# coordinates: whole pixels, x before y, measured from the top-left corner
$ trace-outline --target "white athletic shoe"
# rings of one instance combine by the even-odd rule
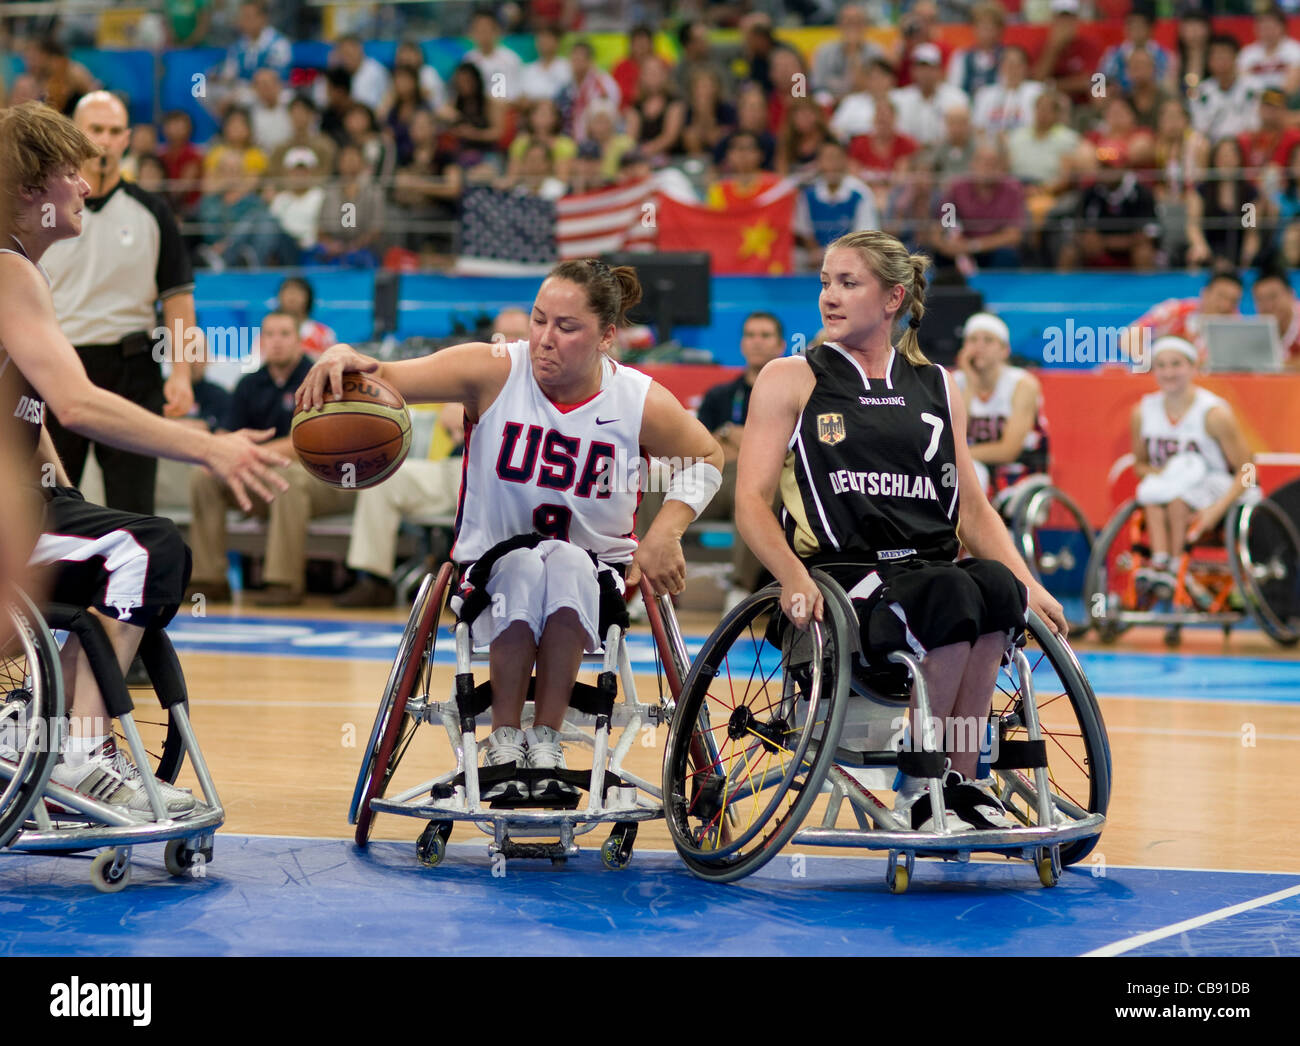
[[[79,766],[73,767],[61,760],[52,770],[51,781],[106,804],[124,807],[133,813],[153,819],[154,813],[139,770],[111,738]],[[190,791],[157,781],[167,813],[172,818],[184,817],[195,810],[196,800]]]
[[[528,766],[524,732],[517,728],[500,726],[490,734],[484,746],[483,767],[500,766],[513,763],[518,770]],[[519,800],[529,797],[527,785],[517,778],[506,778],[483,787],[480,793],[483,802],[492,802],[500,799]]]
[[[933,817],[929,782],[920,791],[905,795],[901,793],[896,797],[893,813],[903,822],[904,826],[916,831],[929,832],[937,830]],[[961,816],[953,807],[948,795],[948,790],[944,787],[945,810],[946,824],[949,831],[967,831],[974,830],[975,826]]]
[[[559,732],[552,728],[544,726],[535,726],[526,732],[528,751],[528,767],[536,769],[567,769]],[[537,799],[564,799],[577,796],[579,789],[557,777],[542,775],[535,780],[532,787],[532,798]]]
[[[1010,816],[997,794],[999,782],[992,776],[981,779],[966,779],[956,771],[949,771],[945,781],[945,794],[956,806],[962,816],[978,828],[1005,830],[1018,828],[1022,825]]]

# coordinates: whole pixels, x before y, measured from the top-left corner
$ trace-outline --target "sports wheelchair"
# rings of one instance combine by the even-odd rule
[[[725,882],[749,875],[773,858],[786,843],[886,850],[886,883],[894,894],[908,889],[917,856],[968,861],[972,852],[995,852],[1030,860],[1044,886],[1055,885],[1063,868],[1090,854],[1104,825],[1111,779],[1109,746],[1097,701],[1071,649],[1031,612],[1024,644],[1011,650],[999,678],[984,742],[1004,805],[1023,826],[1007,830],[953,831],[938,809],[933,832],[907,828],[873,790],[892,790],[898,770],[929,779],[935,795],[945,768],[945,728],[933,721],[920,663],[910,651],[891,652],[886,670],[863,663],[855,609],[842,588],[820,570],[811,572],[824,597],[824,619],[800,633],[780,611],[780,586],[772,585],[739,604],[706,641],[686,677],[671,726],[663,774],[664,811],[675,846],[690,870],[702,878]],[[902,728],[914,692],[920,721]],[[837,824],[846,800],[856,823],[847,829]],[[800,828],[820,804],[818,827]]]
[[[416,844],[417,859],[430,868],[442,862],[454,824],[467,821],[491,837],[488,850],[494,858],[549,858],[558,865],[581,852],[575,840],[605,822],[614,826],[599,850],[604,866],[622,870],[629,864],[639,823],[663,816],[659,784],[638,775],[624,763],[643,733],[668,720],[689,661],[670,599],[655,596],[643,580],[642,592],[652,633],[659,691],[657,703],[643,703],[636,694],[625,629],[616,623],[607,628],[602,652],[584,655],[583,664],[598,668],[597,684],[576,683],[562,734],[563,742],[591,750],[592,769],[557,771],[564,780],[587,793],[560,804],[556,799],[483,802],[483,787],[506,773],[527,781],[542,770],[479,767],[476,727],[490,723],[491,682],[475,684],[472,667],[488,663],[488,650],[472,648],[469,625],[458,621],[453,630],[455,673],[450,696],[441,702],[432,694],[440,682],[434,670],[439,618],[449,600],[454,564],[444,563],[436,576],[427,574],[419,589],[390,673],[366,749],[348,815],[359,848],[368,845],[376,812],[399,814],[428,821]],[[416,764],[415,735],[425,723],[446,733],[452,767],[424,781],[427,765],[437,765],[439,745],[426,740],[413,783],[404,783],[396,794],[387,796],[402,763]],[[525,704],[524,725],[528,725],[533,705]]]
[[[0,851],[70,855],[99,849],[90,867],[90,881],[101,892],[119,892],[131,881],[133,846],[165,842],[164,863],[171,876],[200,875],[212,858],[215,830],[224,823],[224,811],[189,721],[187,689],[177,656],[164,630],[148,628],[138,650],[161,710],[137,721],[133,699],[104,629],[90,613],[76,607],[49,605],[42,614],[22,592],[12,589],[0,601]],[[75,634],[82,643],[114,724],[115,737],[139,769],[154,814],[149,817],[100,802],[49,779],[65,736],[65,697],[57,641],[51,629]],[[174,784],[187,755],[199,781],[203,799],[183,818],[170,818],[154,777]]]
[[[1226,639],[1233,627],[1252,616],[1273,640],[1283,646],[1293,646],[1300,638],[1300,534],[1291,518],[1278,504],[1266,498],[1242,499],[1228,511],[1221,526],[1184,550],[1172,595],[1167,598],[1139,583],[1139,571],[1149,565],[1151,553],[1143,508],[1131,497],[1120,506],[1098,536],[1087,570],[1085,589],[1088,610],[1102,641],[1109,644],[1135,624],[1164,625],[1166,646],[1179,646],[1183,625],[1221,625]]]
[[[1092,624],[1083,601],[1084,572],[1097,536],[1081,508],[1044,473],[1033,473],[997,492],[990,501],[1002,518],[1016,546],[1035,578],[1062,603],[1072,636],[1081,636]]]

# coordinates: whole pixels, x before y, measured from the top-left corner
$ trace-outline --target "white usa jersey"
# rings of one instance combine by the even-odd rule
[[[1022,367],[1004,366],[991,396],[986,400],[972,389],[968,398],[968,443],[972,445],[998,441],[1013,412],[1013,399],[1015,390],[1027,373]],[[1046,423],[1041,411],[1040,402],[1034,425],[1024,438],[1022,447],[1023,451],[1035,451],[1046,445]],[[958,369],[953,375],[959,391],[967,392],[967,375]]]
[[[1228,474],[1230,470],[1218,442],[1207,431],[1205,421],[1208,411],[1217,406],[1227,406],[1226,401],[1205,389],[1198,387],[1191,405],[1176,424],[1170,421],[1165,408],[1163,392],[1155,392],[1145,395],[1140,402],[1140,434],[1144,442],[1151,465],[1160,469],[1175,454],[1187,452],[1196,453],[1204,459],[1210,472]]]
[[[463,480],[452,559],[459,563],[472,563],[500,542],[518,535],[533,533],[566,540],[596,554],[603,563],[629,563],[638,544],[632,532],[639,496],[636,484],[624,481],[640,459],[640,434],[645,403],[652,379],[605,358],[600,392],[580,405],[560,406],[547,399],[534,378],[527,340],[506,344],[512,369],[499,395],[475,424],[466,424]]]

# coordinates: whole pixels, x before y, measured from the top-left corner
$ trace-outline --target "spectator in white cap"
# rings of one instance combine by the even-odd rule
[[[954,379],[965,400],[968,414],[967,440],[976,469],[991,498],[1031,475],[1049,472],[1048,438],[1041,387],[1037,379],[1025,369],[1009,365],[1010,348],[1008,327],[1002,319],[988,312],[977,312],[966,321]]]
[[[318,183],[316,155],[310,148],[300,146],[288,150],[284,158],[286,186],[276,193],[270,204],[271,213],[281,226],[295,241],[301,250],[306,251],[315,247],[318,241],[321,210],[325,196],[325,189]]]
[[[1182,558],[1188,547],[1203,535],[1213,531],[1236,500],[1252,488],[1248,481],[1253,457],[1230,406],[1223,399],[1192,383],[1197,371],[1197,349],[1183,338],[1163,337],[1151,347],[1152,369],[1159,389],[1143,397],[1131,416],[1132,445],[1139,484],[1136,499],[1144,506],[1151,556],[1150,567],[1137,570],[1138,599],[1167,600],[1174,592]],[[1188,574],[1188,593],[1204,606],[1207,598]]]
[[[913,83],[892,93],[898,124],[913,139],[926,146],[935,145],[943,139],[945,113],[953,107],[969,108],[970,101],[965,92],[943,81],[941,52],[937,45],[924,42],[911,51]]]
[[[1057,89],[1068,95],[1074,105],[1085,104],[1089,98],[1093,76],[1097,72],[1101,55],[1100,47],[1089,37],[1079,32],[1080,8],[1078,0],[1052,0],[1051,9],[1053,16],[1045,43],[1033,68],[1033,78],[1041,82],[1055,81]]]

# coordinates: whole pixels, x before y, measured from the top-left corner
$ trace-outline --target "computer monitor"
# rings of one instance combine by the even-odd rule
[[[1203,334],[1211,370],[1218,373],[1239,372],[1272,373],[1282,370],[1282,354],[1276,319],[1272,316],[1212,316],[1203,318]]]
[[[672,252],[650,253],[621,252],[606,255],[601,259],[611,266],[633,266],[637,271],[643,294],[642,302],[628,314],[632,323],[655,324],[658,341],[662,344],[671,341],[674,325],[708,327],[711,323],[711,281],[710,258],[708,252]]]

